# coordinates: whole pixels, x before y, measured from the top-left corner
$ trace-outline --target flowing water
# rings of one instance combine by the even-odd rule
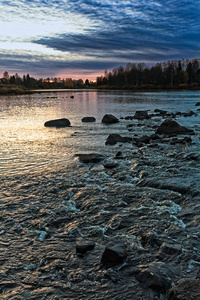
[[[200,91],[156,92],[109,91],[83,90],[69,90],[65,91],[49,91],[46,93],[35,93],[31,95],[13,96],[0,96],[0,170],[1,174],[16,174],[48,169],[57,168],[68,165],[72,162],[74,154],[80,152],[98,152],[105,153],[105,140],[108,134],[115,132],[123,134],[126,128],[122,122],[111,127],[103,125],[101,121],[104,114],[109,113],[114,115],[119,118],[131,115],[133,116],[136,110],[147,110],[152,113],[155,108],[166,110],[170,112],[195,110],[195,103],[200,100]],[[71,127],[57,129],[44,127],[45,121],[64,117],[69,119],[71,123]],[[180,118],[181,124],[191,127],[198,126],[199,120],[199,116],[187,118]],[[95,123],[82,123],[81,119],[86,116],[93,116],[97,119]],[[69,98],[72,94],[74,98]],[[106,151],[110,151],[107,146]]]

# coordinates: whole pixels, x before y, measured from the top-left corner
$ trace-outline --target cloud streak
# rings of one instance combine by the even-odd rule
[[[143,62],[150,63],[185,58],[197,58],[200,48],[199,32],[200,28],[199,18],[200,12],[200,3],[195,1],[161,0],[152,1],[144,0],[124,0],[120,1],[116,0],[28,0],[4,0],[0,3],[2,14],[0,26],[5,28],[1,37],[0,44],[0,65],[6,67],[15,66],[16,70],[20,69],[30,73],[32,70],[35,74],[48,76],[48,71],[54,74],[71,72],[73,76],[79,69],[84,73],[99,71],[101,75],[102,70],[116,67],[132,62]],[[5,49],[1,44],[6,43],[21,43],[21,50],[18,44],[18,49],[8,56],[10,49]],[[27,48],[22,46],[26,43],[34,46],[31,54],[27,53]],[[46,51],[37,51],[37,47],[43,47]]]

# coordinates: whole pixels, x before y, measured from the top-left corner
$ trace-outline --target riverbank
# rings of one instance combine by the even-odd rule
[[[30,94],[33,93],[29,90],[22,86],[13,85],[9,84],[0,84],[0,96],[3,95],[17,95]]]
[[[160,138],[134,144],[121,142],[119,148],[110,146],[112,155],[106,156],[99,162],[84,163],[74,158],[73,166],[63,168],[56,171],[48,171],[16,176],[1,176],[1,215],[0,234],[1,256],[1,299],[84,299],[133,299],[137,300],[158,299],[198,299],[199,293],[199,259],[200,247],[199,243],[200,211],[199,199],[200,193],[200,182],[199,171],[200,163],[199,146],[200,127],[196,126],[193,133],[176,136],[164,135]],[[127,134],[139,138],[144,134],[155,132],[165,117],[160,111],[160,118],[136,120],[129,118],[129,124],[121,119],[127,129]],[[181,279],[185,284],[177,284]],[[120,148],[121,153],[115,153]]]

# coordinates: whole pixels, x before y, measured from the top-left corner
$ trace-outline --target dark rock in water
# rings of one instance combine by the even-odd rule
[[[82,243],[80,242],[76,244],[76,253],[79,255],[83,255],[87,253],[88,251],[92,251],[94,249],[95,245],[95,243],[91,241],[92,242],[87,242],[83,243],[85,242]]]
[[[160,262],[155,262],[147,266],[140,266],[141,271],[140,271],[136,277],[137,280],[152,289],[160,292],[164,292],[170,288],[171,288],[172,284],[172,277],[174,277],[174,273],[172,267],[171,267],[164,263]]]
[[[78,156],[80,161],[82,161],[84,163],[97,163],[103,160],[104,158],[104,156],[100,154],[92,153],[88,153],[90,154],[75,154],[75,156]]]
[[[97,120],[93,117],[84,117],[83,119],[82,117],[82,122],[94,122]]]
[[[124,243],[120,241],[116,241],[118,242],[110,242],[105,249],[102,256],[101,261],[102,264],[108,267],[111,267],[115,265],[119,264],[123,262],[127,255],[126,255]]]
[[[168,112],[163,110],[157,109],[155,109],[154,112],[156,112],[160,114],[161,115],[166,115],[167,113]]]
[[[191,137],[184,137],[183,139],[173,138],[170,143],[170,144],[174,145],[175,144],[190,144],[192,141]]]
[[[157,254],[156,255],[157,258],[162,260],[163,259],[180,253],[182,248],[180,244],[175,244],[163,243],[160,248]]]
[[[134,116],[129,116],[125,117],[125,120],[133,120],[134,118]]]
[[[143,143],[144,143],[148,144],[150,141],[150,137],[145,135],[146,136],[143,136],[139,138],[136,139],[136,142]]]
[[[200,106],[200,102],[198,102],[194,105],[196,106]]]
[[[149,116],[147,111],[136,111],[135,116],[134,114],[134,118],[139,120],[148,119],[151,117]]]
[[[110,134],[107,139],[105,143],[107,145],[114,145],[118,142],[131,142],[132,140],[132,138],[127,137],[123,137],[118,134]]]
[[[195,112],[191,111],[187,112],[189,113],[183,113],[182,115],[185,117],[194,116],[192,115],[197,115]]]
[[[120,151],[118,151],[114,157],[116,159],[124,159],[123,153]]]
[[[177,134],[190,133],[194,133],[194,131],[185,127],[184,127],[180,125],[175,121],[168,119],[166,119],[159,127],[156,132],[156,134]]]
[[[110,161],[110,162],[103,163],[104,168],[111,169],[116,167],[117,165],[118,167],[118,163]]]
[[[195,300],[200,299],[200,280],[198,279],[192,279],[188,280],[183,280],[176,283],[171,289],[168,293],[168,300]]]
[[[44,126],[47,127],[69,127],[71,123],[70,122],[68,119],[64,118],[60,119],[52,120],[45,122]]]
[[[156,140],[160,139],[160,136],[156,134],[152,134],[151,136],[150,134],[150,139],[152,140]]]
[[[104,116],[102,120],[102,123],[106,124],[110,124],[117,123],[119,122],[118,118],[117,118],[111,114],[108,114],[104,115]]]

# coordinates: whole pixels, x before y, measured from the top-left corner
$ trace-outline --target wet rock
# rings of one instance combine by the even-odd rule
[[[196,106],[200,106],[200,102],[198,102],[194,105]]]
[[[108,114],[104,115],[104,116],[102,120],[102,123],[106,124],[110,124],[117,123],[119,122],[118,118],[117,118],[111,114]]]
[[[154,112],[159,113],[161,115],[166,115],[167,113],[167,111],[159,109],[155,109]]]
[[[190,144],[192,141],[191,137],[184,137],[183,139],[173,138],[170,143],[170,144],[174,145],[175,144]]]
[[[173,244],[167,243],[163,243],[160,248],[157,254],[156,255],[157,258],[162,260],[163,259],[173,256],[180,253],[182,248],[180,244]]]
[[[145,135],[141,137],[136,139],[136,142],[139,143],[143,143],[148,144],[150,141],[150,137]]]
[[[136,277],[137,280],[142,283],[148,287],[152,289],[160,292],[164,292],[171,288],[172,284],[173,276],[174,278],[177,271],[168,265],[164,263],[160,262],[154,262],[147,266],[146,265],[142,266],[140,266],[140,271]]]
[[[159,135],[155,134],[151,134],[150,137],[151,140],[157,140],[161,139]]]
[[[110,134],[107,139],[105,143],[105,145],[114,145],[119,142],[131,142],[132,140],[131,138],[127,137],[122,137],[121,135],[117,134]]]
[[[140,240],[142,245],[144,248],[149,247],[153,248],[154,247],[158,248],[158,244],[160,247],[161,242],[159,241],[158,236],[156,233],[149,231],[150,232],[146,232],[142,233],[141,238]]]
[[[112,169],[118,166],[118,163],[117,163],[113,161],[108,161],[110,162],[103,163],[104,168],[111,169]]]
[[[190,133],[194,133],[194,131],[185,127],[184,127],[180,125],[175,121],[168,119],[162,123],[156,131],[156,134],[177,134]]]
[[[180,281],[174,285],[168,293],[168,300],[195,300],[200,299],[200,280],[198,279],[184,280]]]
[[[93,250],[95,246],[95,243],[91,241],[87,242],[78,242],[76,245],[76,253],[79,255],[83,255],[87,253],[88,252]]]
[[[198,153],[191,152],[183,155],[183,159],[190,160],[198,161],[200,158],[200,154]]]
[[[134,118],[139,120],[148,119],[151,117],[149,116],[147,111],[136,111],[135,116],[134,114]]]
[[[120,151],[118,151],[114,157],[116,159],[124,159],[123,153]]]
[[[75,156],[79,157],[79,160],[84,163],[97,163],[101,161],[105,158],[103,155],[95,153],[90,153],[88,154],[75,154]]]
[[[125,251],[125,247],[123,242],[119,241],[116,242],[112,241],[114,242],[110,242],[105,249],[102,256],[101,261],[102,264],[107,267],[116,266],[114,265],[120,264],[124,261],[127,256]]]
[[[186,113],[181,114],[185,117],[190,117],[188,116],[198,115],[195,113],[196,112],[190,111]]]
[[[83,119],[82,117],[82,122],[94,122],[97,120],[93,117],[84,117]]]
[[[58,127],[56,128],[63,127],[69,127],[71,124],[69,120],[65,118],[60,119],[52,120],[51,120],[44,123],[44,126],[47,127]]]

